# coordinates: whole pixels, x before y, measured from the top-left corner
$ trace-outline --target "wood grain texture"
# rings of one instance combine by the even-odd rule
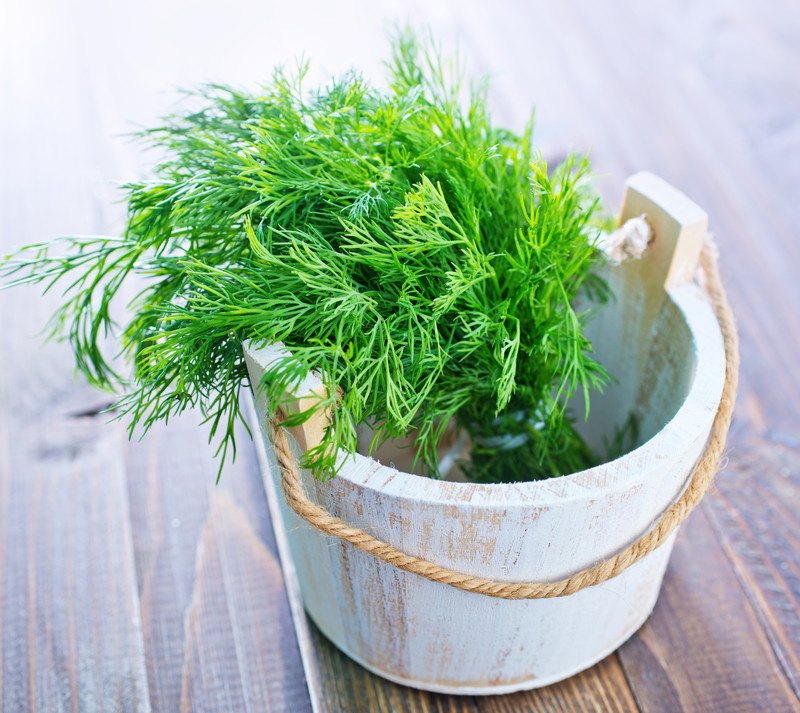
[[[105,429],[95,418],[71,417],[63,399],[51,398],[51,413],[39,412],[32,423],[5,408],[0,413],[0,452],[5,454],[0,470],[0,704],[6,711],[150,711],[130,527],[125,515],[128,509],[120,429]]]
[[[646,711],[773,711],[790,710],[793,693],[754,608],[746,601],[732,566],[727,561],[703,508],[688,521],[676,543],[671,574],[667,577],[653,616],[630,642],[623,646],[619,654],[638,702]]]
[[[763,436],[741,437],[740,446],[730,460],[730,467],[720,476],[717,493],[707,501],[706,511],[761,626],[765,632],[775,657],[796,695],[800,695],[800,559],[800,525],[797,515],[800,510],[800,441],[768,433]]]
[[[519,127],[536,101],[539,145],[552,154],[589,147],[608,199],[617,203],[625,176],[646,168],[678,186],[709,214],[742,335],[742,382],[728,465],[704,507],[680,533],[663,598],[647,628],[616,655],[575,679],[535,693],[484,700],[425,696],[374,678],[320,640],[315,651],[327,710],[492,711],[561,710],[754,710],[798,710],[800,447],[799,319],[800,221],[800,15],[789,1],[717,0],[701,3],[492,2],[247,3],[174,2],[106,3],[99,1],[0,3],[0,244],[4,246],[66,233],[119,230],[121,216],[110,181],[144,175],[147,165],[119,135],[151,121],[173,104],[172,88],[213,79],[251,85],[305,50],[318,70],[312,80],[357,64],[376,77],[385,51],[382,30],[394,18],[426,22],[448,43],[458,38],[468,65],[493,73],[492,100],[498,120]],[[36,333],[54,302],[25,291],[0,294],[0,704],[4,710],[148,710],[192,708],[218,711],[252,696],[304,704],[296,665],[263,660],[291,656],[283,616],[268,522],[253,484],[219,491],[209,485],[214,471],[190,420],[128,451],[118,427],[92,414],[107,398],[73,382],[67,355],[61,347],[42,347]],[[230,654],[241,643],[252,661]],[[253,461],[243,458],[240,485]]]
[[[5,711],[124,711],[143,713],[151,710],[145,660],[126,483],[123,428],[96,414],[109,398],[74,380],[71,357],[61,345],[42,346],[37,333],[59,297],[40,298],[33,290],[21,289],[0,293],[0,708]],[[13,242],[32,241],[52,233],[60,221],[99,224],[93,206],[93,192],[83,183],[67,181],[81,148],[66,143],[59,156],[54,148],[80,128],[67,114],[44,142],[36,138],[42,122],[31,105],[19,105],[13,113],[8,110],[24,90],[24,78],[3,71],[0,75],[0,177],[0,252],[5,252]],[[0,19],[3,68],[7,67],[6,25]],[[40,89],[59,99],[59,89],[45,81]],[[41,210],[40,196],[50,195],[48,210]]]
[[[64,345],[43,345],[40,330],[60,299],[57,290],[44,299],[33,289],[0,292],[0,709],[13,713],[25,711],[306,711],[310,706],[260,478],[244,434],[239,463],[226,471],[221,488],[215,488],[216,465],[197,419],[189,416],[129,447],[122,425],[99,413],[111,398],[75,381],[71,356]],[[22,8],[0,7],[0,254],[17,244],[50,238],[67,232],[114,233],[121,226],[121,206],[114,204],[113,177],[138,175],[141,158],[132,165],[130,148],[117,135],[129,118],[116,113],[118,106],[104,101],[100,76],[103,69],[81,41],[98,30],[86,4],[74,6],[72,14],[43,2]],[[160,100],[155,92],[142,108],[152,113]]]
[[[153,708],[165,711],[303,711],[311,708],[269,519],[265,495],[246,433],[239,434],[244,446],[236,463],[226,468],[218,487],[214,483],[216,474],[212,451],[196,418],[191,415],[154,430],[144,442],[132,444],[127,456],[129,489],[145,647]]]

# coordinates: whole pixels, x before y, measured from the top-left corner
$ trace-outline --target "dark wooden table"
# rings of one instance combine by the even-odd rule
[[[146,174],[144,158],[119,135],[152,121],[174,101],[170,89],[213,79],[249,85],[304,51],[330,73],[355,63],[376,77],[385,48],[381,29],[394,17],[428,21],[447,44],[458,38],[469,66],[494,74],[493,101],[498,119],[519,128],[532,101],[538,103],[539,143],[547,155],[589,148],[609,201],[618,202],[624,177],[642,168],[654,171],[681,188],[709,212],[742,336],[742,382],[726,465],[713,492],[681,530],[655,614],[634,638],[596,667],[563,683],[529,693],[485,699],[431,695],[385,683],[347,660],[305,622],[283,573],[255,447],[245,446],[218,486],[204,431],[188,417],[129,445],[121,425],[98,414],[109,398],[76,380],[64,345],[44,345],[37,333],[59,298],[21,289],[0,294],[0,699],[4,711],[562,711],[595,710],[784,711],[800,709],[800,349],[800,10],[785,0],[688,3],[592,2],[490,3],[366,2],[349,9],[334,3],[167,2],[109,3],[93,0],[4,3],[0,16],[0,247],[71,233],[118,232],[122,213],[111,182]]]

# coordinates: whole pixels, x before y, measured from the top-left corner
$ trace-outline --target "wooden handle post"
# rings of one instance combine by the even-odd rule
[[[624,269],[632,269],[639,273],[642,285],[649,293],[652,289],[660,293],[662,288],[668,291],[694,279],[707,232],[708,220],[706,213],[682,193],[662,179],[648,172],[639,172],[628,179],[620,213],[620,225],[632,218],[644,215],[654,234],[654,239],[643,258]]]

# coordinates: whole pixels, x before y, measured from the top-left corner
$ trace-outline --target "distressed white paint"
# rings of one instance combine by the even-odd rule
[[[655,242],[641,260],[612,269],[608,276],[621,299],[601,311],[591,333],[600,359],[620,382],[594,403],[586,437],[597,443],[633,410],[641,417],[643,442],[636,449],[611,463],[551,480],[513,484],[487,485],[432,480],[402,471],[367,456],[357,455],[334,480],[320,484],[304,473],[306,493],[331,512],[410,553],[465,573],[504,580],[552,580],[564,577],[616,552],[638,537],[679,494],[704,447],[721,394],[724,375],[724,356],[718,324],[700,289],[687,281],[705,233],[705,215],[685,197],[650,174],[638,174],[629,181],[622,218],[645,213],[655,233]],[[429,690],[470,694],[501,693],[547,685],[584,669],[613,651],[643,623],[654,606],[674,538],[617,578],[567,597],[545,600],[508,601],[460,591],[396,569],[336,539],[322,535],[283,505],[283,516],[307,611],[323,632],[347,654],[375,672],[394,681]],[[245,350],[253,384],[281,346]],[[257,410],[263,423],[267,404],[257,398]],[[315,437],[309,432],[297,434],[302,442]]]

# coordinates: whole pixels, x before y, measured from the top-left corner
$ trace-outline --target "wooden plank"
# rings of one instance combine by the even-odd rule
[[[109,398],[75,381],[71,356],[63,345],[43,345],[39,331],[59,299],[56,293],[43,300],[36,290],[21,288],[0,293],[0,708],[5,711],[150,711],[123,456],[124,438],[122,427],[94,414]],[[48,93],[47,84],[31,91],[27,71],[16,73],[0,72],[0,165],[3,169],[0,196],[0,253],[8,252],[13,244],[38,240],[55,233],[57,223],[80,218],[86,228],[100,227],[102,220],[93,209],[93,195],[86,185],[74,180],[73,154],[86,148],[73,138],[80,133],[68,114],[52,113],[50,131],[42,131],[44,121],[32,105],[18,102],[28,92]],[[0,19],[0,53],[5,54],[13,44],[5,22]],[[49,99],[58,102],[63,96],[56,86]],[[3,56],[0,66],[4,71],[12,63]]]
[[[197,418],[190,415],[153,430],[143,442],[132,444],[128,457],[128,484],[142,604],[142,622],[154,708],[166,711],[305,711],[311,707],[264,494],[252,448],[244,431],[238,435],[241,446],[237,462],[224,469],[219,486],[215,486],[216,463]]]
[[[257,438],[255,442],[255,449],[261,478],[267,499],[276,547],[281,562],[285,588],[310,698],[311,705],[314,713],[320,713],[327,710],[324,700],[324,694],[318,658],[316,653],[311,623],[305,612],[297,572],[291,555],[288,537],[274,482],[270,476],[271,468],[277,467],[274,454],[267,451],[263,439]],[[256,433],[258,418],[254,398],[246,401],[246,419]]]
[[[719,541],[739,583],[724,575],[738,597],[719,608],[709,605],[681,612],[688,630],[715,632],[747,611],[766,632],[767,652],[797,689],[796,448],[787,439],[798,431],[797,324],[789,309],[800,300],[797,266],[798,176],[792,157],[800,144],[800,105],[794,76],[800,43],[789,3],[711,2],[676,8],[667,3],[643,9],[636,3],[611,7],[577,1],[516,6],[512,23],[494,5],[445,6],[427,14],[420,2],[408,14],[430,19],[437,31],[461,33],[467,55],[496,75],[496,103],[502,118],[520,125],[532,98],[539,104],[540,140],[561,150],[567,143],[594,148],[595,164],[614,203],[619,197],[624,176],[645,167],[682,188],[710,213],[712,227],[721,237],[723,267],[742,329],[744,366],[739,415],[741,429],[752,427],[762,434],[747,444],[733,437],[732,470],[720,479],[719,492],[705,509],[704,534]],[[51,370],[53,353],[21,342],[0,349],[0,393],[0,582],[0,640],[3,644],[0,686],[8,710],[29,708],[31,691],[47,690],[64,709],[74,700],[70,667],[57,654],[63,645],[104,662],[112,640],[137,649],[136,618],[124,606],[116,613],[103,607],[103,598],[86,590],[75,604],[55,595],[28,602],[28,585],[74,587],[54,557],[78,532],[64,518],[82,515],[78,501],[104,503],[98,527],[109,549],[101,557],[119,564],[105,574],[114,585],[135,578],[130,563],[130,529],[124,517],[127,496],[137,517],[136,558],[163,579],[176,570],[173,586],[159,585],[169,604],[158,629],[158,606],[151,610],[149,637],[168,631],[179,619],[174,592],[195,606],[190,670],[217,672],[227,659],[220,648],[201,661],[212,626],[208,603],[221,601],[209,580],[233,566],[233,581],[246,585],[237,568],[252,566],[256,580],[272,567],[258,547],[248,545],[253,531],[266,543],[261,526],[233,513],[247,504],[225,493],[220,503],[203,488],[203,514],[188,513],[194,540],[146,510],[138,498],[155,490],[120,489],[119,457],[103,419],[69,420],[67,413],[90,410],[102,400],[86,390],[71,391],[66,362]],[[111,190],[94,185],[88,197],[84,188],[98,179],[136,175],[139,160],[120,163],[120,144],[109,137],[153,116],[155,106],[144,100],[161,88],[192,83],[208,74],[243,82],[266,74],[272,63],[305,49],[332,69],[377,58],[384,12],[378,2],[356,17],[337,7],[320,6],[319,30],[291,22],[292,10],[261,9],[243,26],[235,14],[213,14],[217,37],[236,37],[238,51],[208,53],[192,34],[210,21],[199,8],[188,31],[178,16],[162,16],[155,36],[148,16],[117,6],[81,2],[67,9],[41,1],[3,9],[0,64],[15,71],[4,77],[2,131],[3,194],[0,203],[0,241],[38,239],[88,226],[108,227]],[[648,651],[669,649],[669,607],[648,637],[638,670],[626,663],[627,676],[638,683],[639,700],[684,701],[689,673],[664,677]],[[0,295],[1,330],[29,334],[41,323],[40,300],[28,293],[16,303]],[[729,658],[743,685],[762,686],[729,649],[711,645],[698,651],[715,658],[723,679]],[[73,645],[63,623],[94,610],[113,636],[105,643],[90,626],[76,626]],[[200,542],[206,545],[200,597],[188,592]],[[691,558],[675,559],[667,580],[696,581]],[[410,710],[445,710],[462,702],[426,701],[411,694]],[[180,704],[183,687],[161,680],[153,684]],[[107,672],[120,690],[143,678],[118,672]],[[86,664],[87,687],[76,691],[100,690],[95,664]],[[40,402],[59,414],[40,421],[30,408]],[[264,56],[264,26],[282,28]],[[192,497],[197,484],[184,477],[176,499]],[[762,655],[766,639],[757,636],[757,647],[737,638],[744,651]],[[202,692],[194,676],[184,700],[197,703]],[[696,649],[670,652],[686,657],[685,671],[697,665]],[[128,462],[141,475],[147,450],[132,454]],[[170,671],[171,660],[154,657],[149,670]],[[341,30],[334,49],[326,38],[333,23]],[[141,55],[142,43],[155,37],[153,54]],[[793,707],[796,699],[775,700],[773,687],[766,700]],[[233,544],[246,555],[221,556]],[[18,424],[27,417],[44,435]],[[714,573],[723,561],[717,554],[708,563]],[[51,688],[31,687],[36,675]],[[43,616],[31,619],[26,607],[34,607]],[[34,527],[25,515],[32,512],[40,519]],[[548,57],[547,70],[532,57]],[[687,527],[678,540],[686,547]],[[91,695],[81,699],[91,710]]]
[[[711,525],[704,505],[689,519],[676,542],[671,568],[666,576],[661,596],[652,617],[634,638],[621,648],[619,654],[638,702],[643,711],[701,711],[705,713],[734,711],[791,711],[797,702],[754,608],[750,605]]]
[[[740,583],[767,636],[774,654],[800,700],[800,556],[800,440],[773,434],[767,434],[763,437],[752,435],[739,439],[739,445],[731,454],[729,468],[719,476],[716,491],[708,500],[707,512]]]
[[[70,417],[70,403],[85,402],[85,388],[56,395],[42,411],[8,408],[20,405],[15,398],[4,402],[0,415],[0,652],[0,706],[3,710],[150,711],[140,623],[130,526],[127,517],[127,500],[120,428],[106,428],[96,417]],[[9,356],[3,344],[4,377],[13,376]]]
[[[263,493],[245,433],[241,435],[243,453],[236,467],[226,472],[222,487],[214,488],[216,468],[202,430],[190,416],[167,430],[159,429],[129,452],[121,424],[107,424],[108,417],[92,415],[110,398],[84,386],[75,386],[71,359],[65,346],[42,346],[38,331],[60,299],[57,290],[45,300],[32,288],[0,293],[0,698],[2,710],[146,711],[153,710],[309,710],[310,702],[297,652]],[[107,179],[136,171],[122,168],[127,147],[111,137],[126,125],[98,88],[97,65],[75,48],[86,27],[75,21],[77,15],[64,18],[52,43],[17,44],[0,20],[2,68],[10,66],[10,47],[19,73],[0,75],[2,105],[16,108],[0,117],[0,162],[3,168],[3,190],[0,199],[0,254],[15,244],[50,238],[68,231],[113,233],[123,212]],[[36,14],[36,4],[19,9],[17,20],[26,23]],[[154,112],[163,95],[154,94],[139,109]]]

